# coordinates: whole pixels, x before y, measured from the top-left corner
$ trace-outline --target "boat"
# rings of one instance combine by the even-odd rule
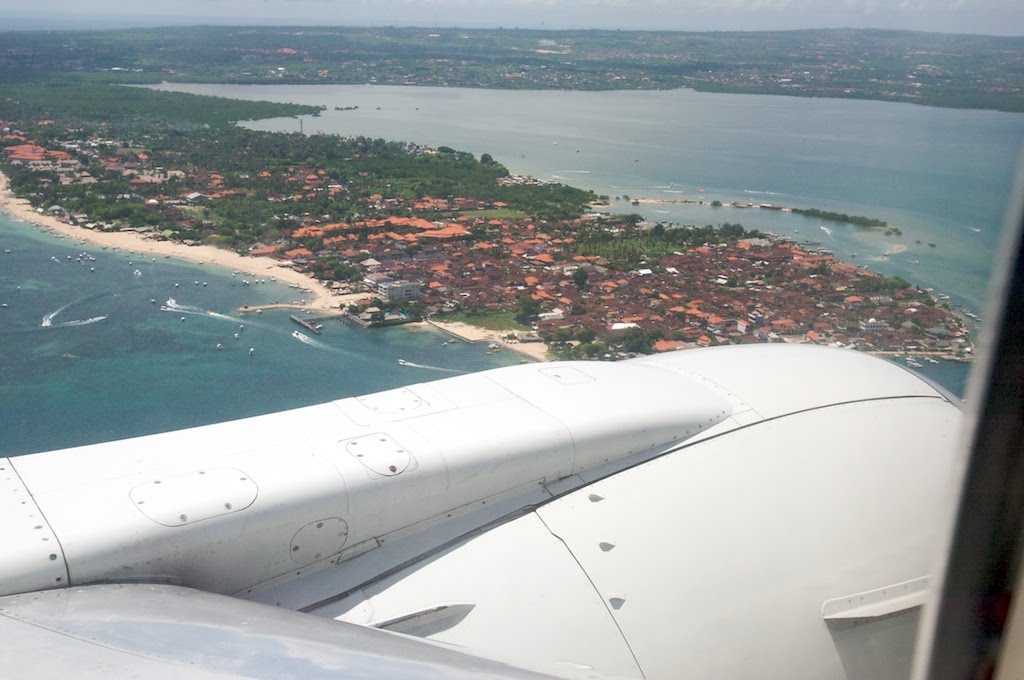
[[[402,366],[404,366],[408,365],[408,361],[407,363],[404,359],[398,359],[398,364]]]

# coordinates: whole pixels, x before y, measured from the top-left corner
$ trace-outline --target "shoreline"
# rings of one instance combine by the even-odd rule
[[[486,329],[461,322],[448,322],[429,319],[407,325],[422,328],[433,328],[452,336],[462,341],[473,343],[492,343],[535,362],[548,362],[548,345],[542,342],[521,343],[508,341],[502,338],[503,332]]]
[[[244,256],[234,252],[208,245],[189,246],[178,242],[151,239],[134,232],[109,232],[93,230],[63,222],[55,217],[37,212],[26,199],[16,198],[10,188],[8,177],[0,171],[0,211],[13,219],[31,223],[42,230],[73,241],[118,250],[170,257],[193,263],[211,265],[231,271],[243,271],[257,277],[273,279],[278,283],[298,286],[305,301],[262,305],[246,305],[236,311],[243,313],[254,313],[262,309],[284,309],[311,310],[319,312],[338,312],[341,306],[367,297],[366,293],[336,295],[322,282],[307,274],[290,269],[274,259],[262,256]],[[511,343],[501,338],[501,333],[458,322],[447,322],[430,320],[407,325],[422,328],[431,327],[464,341],[494,343],[532,361],[546,361],[548,347],[543,343]]]
[[[208,245],[189,246],[181,243],[151,239],[133,232],[107,232],[88,229],[67,223],[49,215],[38,213],[26,199],[16,198],[10,188],[8,177],[0,171],[0,210],[13,219],[28,222],[47,232],[75,241],[113,249],[175,258],[189,262],[216,266],[231,271],[244,271],[254,276],[273,279],[277,282],[299,287],[306,301],[297,303],[300,307],[320,311],[336,311],[342,301],[340,296],[335,296],[326,285],[309,275],[284,266],[278,261],[264,256],[244,256],[234,252]]]

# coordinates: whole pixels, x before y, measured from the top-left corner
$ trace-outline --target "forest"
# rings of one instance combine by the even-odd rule
[[[164,81],[255,83],[364,83],[510,89],[565,89],[580,90],[693,88],[700,91],[887,100],[947,107],[1024,111],[1024,38],[856,29],[698,33],[590,30],[582,31],[368,27],[246,27],[196,26],[137,29],[0,33],[0,82],[37,79],[41,74],[73,74],[104,82],[154,83]]]

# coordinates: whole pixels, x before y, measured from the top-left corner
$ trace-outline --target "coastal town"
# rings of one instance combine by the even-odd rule
[[[13,177],[38,214],[81,228],[81,233],[130,232],[142,240],[228,246],[248,259],[269,258],[276,266],[312,276],[336,298],[330,305],[364,327],[428,318],[443,321],[448,318],[501,330],[499,336],[511,344],[546,343],[550,356],[606,359],[710,345],[762,342],[818,343],[917,356],[907,360],[970,359],[973,346],[966,321],[951,310],[947,298],[837,259],[825,251],[731,224],[704,227],[651,224],[634,215],[611,215],[592,208],[571,218],[546,218],[490,196],[414,196],[370,190],[366,172],[360,173],[358,152],[344,174],[322,163],[298,164],[251,172],[175,162],[177,153],[159,145],[70,129],[62,131],[51,121],[0,121],[0,167]],[[218,221],[218,206],[244,201],[270,208],[276,226],[241,238]],[[503,188],[545,190],[544,182],[511,175],[498,166],[492,181]],[[104,217],[91,214],[82,199],[102,190],[106,200]],[[431,160],[458,152],[416,146],[402,153]],[[492,171],[496,162],[461,155],[458,160]],[[62,186],[69,200],[53,199]]]

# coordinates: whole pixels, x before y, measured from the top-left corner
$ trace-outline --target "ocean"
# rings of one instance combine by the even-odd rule
[[[72,243],[0,214],[0,305],[0,413],[0,455],[15,455],[158,432],[278,411],[472,371],[518,363],[522,358],[507,351],[489,355],[485,345],[455,342],[439,331],[395,328],[367,330],[352,328],[336,320],[324,320],[322,335],[315,336],[288,319],[292,309],[241,315],[239,307],[298,300],[301,292],[275,282],[243,284],[244,274],[167,259],[146,257]]]
[[[323,114],[303,117],[303,131],[379,137],[491,154],[513,172],[583,187],[610,196],[614,212],[637,212],[654,221],[681,224],[734,222],[814,243],[845,259],[950,296],[952,302],[980,315],[1018,154],[1024,140],[1024,115],[863,101],[697,93],[686,90],[642,92],[503,91],[381,86],[248,86],[175,84],[161,89],[327,106]],[[507,353],[487,355],[482,345],[450,344],[436,332],[396,328],[366,332],[327,321],[323,336],[298,341],[287,311],[240,318],[234,312],[240,305],[293,299],[296,291],[269,283],[245,287],[231,273],[166,260],[140,263],[130,255],[77,246],[0,217],[0,267],[0,371],[0,455],[11,455],[191,426],[285,409],[519,361]],[[713,199],[823,209],[884,219],[903,231],[902,237],[768,210],[710,207]],[[963,394],[968,365],[947,362],[918,369],[958,394]],[[299,120],[288,118],[245,123],[255,129],[299,131]],[[86,250],[97,262],[79,265],[74,258]],[[624,196],[660,201],[634,205]],[[399,366],[398,358],[430,368]]]

